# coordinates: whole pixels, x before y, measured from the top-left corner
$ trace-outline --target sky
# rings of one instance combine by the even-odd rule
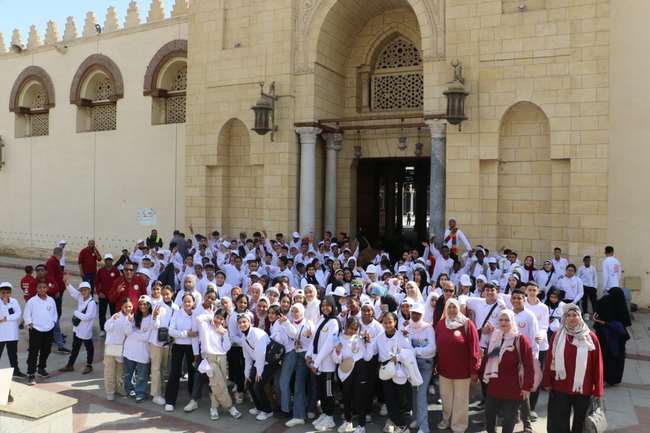
[[[74,16],[78,34],[82,33],[86,12],[93,11],[97,18],[97,22],[103,26],[107,8],[111,6],[115,6],[120,24],[122,27],[130,0],[0,0],[0,32],[4,37],[5,47],[9,46],[12,32],[16,28],[20,29],[23,44],[26,44],[30,26],[35,24],[43,41],[48,21],[52,20],[56,22],[60,37],[62,38],[66,20],[68,16]],[[138,0],[140,16],[141,21],[145,21],[149,10],[150,0]],[[169,16],[173,7],[174,0],[163,0],[166,17]]]

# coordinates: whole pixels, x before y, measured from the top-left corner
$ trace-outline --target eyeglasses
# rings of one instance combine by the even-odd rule
[[[445,289],[444,292],[447,293],[454,293],[454,290],[452,289]]]
[[[134,272],[134,269],[132,268],[125,268],[124,271],[127,272]]]

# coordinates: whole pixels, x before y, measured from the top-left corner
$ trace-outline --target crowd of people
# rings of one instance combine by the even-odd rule
[[[191,230],[191,237],[177,231],[166,245],[155,230],[131,251],[124,249],[115,261],[111,253],[101,255],[93,240],[79,253],[78,264],[83,281],[77,288],[70,284],[61,241],[45,264],[28,268],[20,284],[26,303],[22,313],[9,282],[0,284],[0,357],[6,346],[14,376],[36,384],[36,376],[48,378],[47,361],[52,345],[70,357],[61,371],[73,371],[82,346],[86,352],[85,375],[93,372],[95,320],[104,339],[104,387],[108,401],[121,394],[141,402],[149,398],[169,412],[176,410],[181,379],[186,375],[189,398],[183,408],[186,413],[198,409],[207,385],[211,420],[225,412],[236,419],[243,416],[238,407],[248,398],[253,406],[248,412],[260,421],[282,414],[289,428],[311,422],[317,430],[362,433],[375,415],[386,417],[384,431],[429,433],[429,400],[440,399],[443,417],[436,428],[461,433],[467,430],[470,399],[478,398],[485,415],[485,429],[494,433],[498,422],[504,433],[511,433],[518,419],[530,433],[540,392],[548,392],[548,433],[580,433],[593,398],[603,397],[604,381],[613,386],[621,381],[630,316],[620,283],[622,270],[611,246],[606,246],[601,278],[603,297],[598,299],[598,274],[587,255],[578,269],[564,257],[558,247],[539,270],[532,255],[520,262],[515,250],[496,255],[483,246],[474,247],[452,219],[443,239],[433,239],[394,258],[387,251],[364,248],[343,233],[334,238],[330,232],[319,242],[295,232],[287,240],[280,232],[271,240],[264,231],[227,240],[216,231],[206,237]],[[60,324],[62,297],[74,297],[72,350],[67,350]],[[17,364],[17,344],[23,323],[29,333],[26,375]],[[340,423],[337,428],[334,415],[341,406]],[[472,393],[472,385],[480,384],[480,392]]]

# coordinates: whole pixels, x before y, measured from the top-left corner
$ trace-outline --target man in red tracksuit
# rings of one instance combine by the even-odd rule
[[[46,261],[47,276],[52,278],[56,283],[56,292],[51,295],[54,299],[56,305],[58,318],[57,322],[54,328],[54,341],[58,348],[58,353],[70,353],[70,350],[64,347],[65,337],[61,331],[59,321],[62,314],[62,297],[65,290],[66,286],[63,280],[64,273],[60,261],[63,254],[63,248],[59,247],[54,247],[52,256]],[[48,286],[48,295],[51,289]]]
[[[95,278],[95,287],[99,300],[99,322],[102,335],[103,337],[107,308],[109,308],[111,317],[116,311],[115,304],[110,301],[109,298],[116,281],[121,277],[121,274],[117,268],[113,263],[113,257],[110,253],[104,255],[104,266],[97,271]]]
[[[141,278],[135,275],[135,265],[132,263],[125,263],[123,270],[124,275],[115,281],[112,289],[108,296],[109,296],[109,301],[115,305],[116,311],[120,310],[123,302],[126,298],[130,298],[134,306],[139,304],[138,303],[140,296],[146,294],[146,289],[147,283]]]

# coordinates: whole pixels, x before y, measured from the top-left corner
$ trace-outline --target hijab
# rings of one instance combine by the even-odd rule
[[[457,299],[453,298],[449,298],[445,304],[444,309],[444,318],[446,327],[450,330],[454,330],[466,325],[468,318],[461,312],[460,305]],[[450,305],[455,305],[458,312],[455,318],[450,318],[448,312]]]
[[[565,305],[560,328],[557,333],[553,343],[552,351],[553,357],[551,365],[551,370],[555,372],[555,380],[566,380],[565,351],[565,346],[569,336],[573,337],[571,343],[577,348],[576,352],[575,369],[574,373],[572,391],[578,393],[582,393],[583,389],[583,385],[589,351],[595,350],[595,346],[591,336],[591,332],[582,318],[581,309],[575,304],[571,303]],[[569,327],[567,320],[567,314],[572,311],[577,312],[579,319],[579,323],[574,327]]]
[[[416,302],[420,303],[424,302],[424,299],[420,290],[417,283],[414,281],[409,281],[406,283],[407,291],[407,295],[411,298],[413,298]],[[408,295],[408,287],[411,287],[415,289],[415,297],[414,299],[412,295]]]
[[[499,314],[499,318],[507,316],[510,322],[510,330],[505,334],[499,326],[492,333],[490,337],[487,354],[488,358],[485,368],[483,379],[484,383],[488,383],[490,379],[498,378],[498,372],[500,363],[504,353],[515,345],[515,339],[519,334],[514,312],[509,309],[504,309]]]
[[[299,303],[294,303],[290,308],[290,310],[293,310],[294,308],[298,310],[300,318],[298,321],[299,322],[303,320],[304,320],[305,317],[304,316],[305,308],[303,304]]]
[[[524,270],[528,272],[528,281],[534,281],[534,274],[536,270],[535,267],[535,260],[533,256],[526,256],[524,263],[526,263],[526,261],[529,257],[531,259],[532,263],[530,267],[524,265]]]
[[[425,313],[422,319],[423,320],[432,324],[435,325],[434,320],[434,307],[431,306],[432,299],[437,299],[440,297],[432,290],[427,297],[426,301],[424,304]]]

